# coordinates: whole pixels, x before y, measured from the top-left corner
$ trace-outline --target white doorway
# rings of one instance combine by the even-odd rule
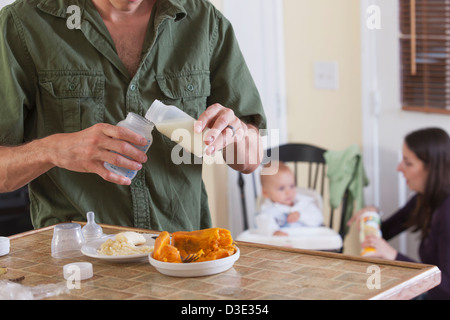
[[[265,148],[272,147],[285,143],[287,139],[285,77],[283,14],[283,0],[223,0],[223,13],[232,23],[243,54],[261,96],[268,123],[268,131],[263,140]],[[229,223],[231,231],[234,237],[243,231],[242,207],[238,184],[238,173],[233,170],[229,169],[228,176],[228,185]],[[247,209],[249,214],[254,214],[254,196],[252,190],[247,191]],[[244,180],[247,187],[253,186],[252,175],[245,175]],[[256,177],[258,182],[260,178]]]

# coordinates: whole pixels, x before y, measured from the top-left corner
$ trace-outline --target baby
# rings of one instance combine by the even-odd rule
[[[255,218],[258,233],[266,235],[287,236],[286,228],[297,227],[317,227],[323,225],[323,218],[321,210],[317,205],[314,198],[298,192],[295,183],[295,178],[293,172],[282,162],[278,162],[278,171],[272,175],[261,175],[262,193],[265,199],[261,207],[260,213]]]

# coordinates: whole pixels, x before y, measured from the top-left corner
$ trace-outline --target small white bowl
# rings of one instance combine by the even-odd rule
[[[195,277],[211,275],[223,272],[231,268],[234,264],[240,257],[240,253],[239,248],[236,248],[236,252],[231,256],[215,260],[199,262],[187,263],[178,263],[164,262],[157,260],[153,259],[153,253],[149,253],[149,260],[150,264],[156,268],[160,273],[171,276],[178,277]]]

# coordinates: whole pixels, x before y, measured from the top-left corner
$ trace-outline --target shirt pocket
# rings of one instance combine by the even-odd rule
[[[162,102],[167,104],[174,105],[178,107],[194,118],[197,119],[204,110],[206,110],[207,99],[211,93],[210,75],[210,71],[188,71],[175,74],[161,74],[156,76],[159,87],[164,96]]]
[[[97,123],[104,121],[104,93],[105,81],[103,73],[92,71],[65,71],[45,71],[39,73],[39,82],[41,97],[41,104],[45,130],[47,134],[62,132],[70,133],[78,131],[89,127]]]

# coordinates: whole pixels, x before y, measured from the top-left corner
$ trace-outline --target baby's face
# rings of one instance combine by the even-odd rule
[[[263,195],[271,200],[271,201],[285,205],[292,206],[294,202],[296,194],[295,178],[292,172],[286,171],[279,171],[278,173],[270,177],[266,182],[263,188]]]

